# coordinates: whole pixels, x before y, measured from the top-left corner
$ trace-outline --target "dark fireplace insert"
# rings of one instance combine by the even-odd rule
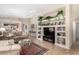
[[[44,35],[43,36],[43,40],[50,42],[55,43],[55,27],[47,27],[43,28]]]

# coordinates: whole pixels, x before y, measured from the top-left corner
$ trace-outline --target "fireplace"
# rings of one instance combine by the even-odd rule
[[[55,43],[55,27],[44,27],[43,30],[44,34],[43,32],[43,40],[50,42]]]

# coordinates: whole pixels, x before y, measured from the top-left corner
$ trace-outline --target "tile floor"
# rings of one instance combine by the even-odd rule
[[[48,49],[50,49],[43,55],[79,55],[79,42],[77,42],[77,43],[73,45],[71,49],[65,49],[57,46],[51,43],[45,41],[35,40],[34,41],[35,43]]]

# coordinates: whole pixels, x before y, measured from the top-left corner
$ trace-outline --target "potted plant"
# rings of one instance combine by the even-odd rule
[[[60,19],[64,19],[64,12],[65,11],[62,10],[58,11],[58,12],[56,16],[57,20]]]
[[[48,20],[49,25],[50,23],[50,19],[53,17],[49,16],[48,16],[44,19]]]

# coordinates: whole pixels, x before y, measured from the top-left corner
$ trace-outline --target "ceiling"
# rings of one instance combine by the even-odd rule
[[[6,16],[19,17],[25,18],[30,17],[41,15],[50,11],[52,11],[64,5],[58,4],[0,4],[0,16]]]

